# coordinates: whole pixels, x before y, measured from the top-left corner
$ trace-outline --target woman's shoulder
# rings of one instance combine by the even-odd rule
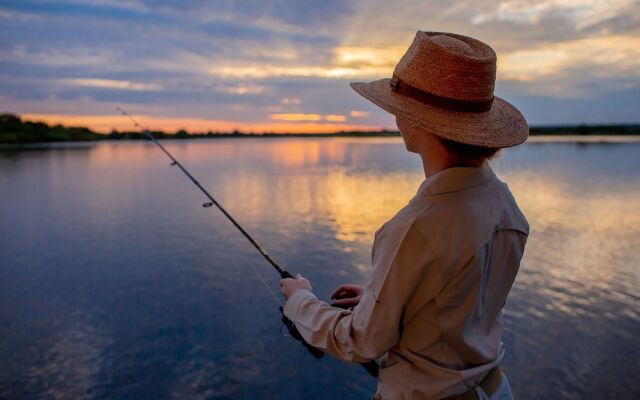
[[[529,226],[524,214],[519,208],[515,199],[505,183],[496,178],[486,185],[466,191],[453,193],[437,196],[427,196],[412,202],[407,210],[402,210],[399,214],[410,220],[412,225],[420,232],[427,237],[436,237],[440,240],[464,237],[472,240],[483,241],[497,229],[516,229],[528,234]]]

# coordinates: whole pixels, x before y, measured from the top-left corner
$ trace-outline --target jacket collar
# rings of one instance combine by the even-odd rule
[[[495,176],[489,164],[485,162],[480,167],[454,167],[443,170],[429,177],[421,184],[416,196],[420,197],[461,191],[473,188],[484,184]]]

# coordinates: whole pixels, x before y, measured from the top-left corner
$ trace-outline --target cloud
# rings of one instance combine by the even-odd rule
[[[228,86],[220,86],[216,87],[216,91],[223,93],[235,94],[238,95],[256,94],[265,93],[266,87],[261,85],[249,84],[238,84],[240,85]]]
[[[388,68],[364,67],[356,67],[322,66],[294,66],[290,67],[274,65],[253,65],[251,66],[240,66],[234,67],[230,66],[212,67],[209,71],[210,75],[226,79],[258,79],[288,77],[319,78],[333,78],[337,79],[352,78],[359,78],[364,79],[382,76],[387,72]]]
[[[115,60],[112,53],[108,51],[103,51],[85,47],[79,48],[63,49],[51,49],[28,46],[19,44],[7,49],[0,49],[0,60],[11,61],[9,62],[31,65],[39,65],[47,67],[82,67],[101,66],[108,65]]]
[[[324,118],[325,121],[334,122],[342,122],[346,121],[346,117],[343,115],[325,115]]]
[[[531,25],[537,24],[542,20],[552,17],[560,17],[570,20],[579,29],[607,20],[620,14],[635,4],[636,0],[540,0],[536,1],[528,0],[499,1],[498,8],[489,13],[476,15],[471,21],[475,24],[484,24],[494,20],[503,21],[509,21]]]
[[[526,91],[530,93],[545,93],[550,96],[567,97],[594,95],[606,88],[613,89],[622,84],[622,88],[640,87],[640,37],[624,36],[608,36],[575,40],[529,49],[525,49],[502,55],[499,60],[498,79],[525,82],[529,83]]]
[[[158,84],[143,83],[127,81],[106,79],[90,78],[68,78],[64,79],[60,79],[58,82],[65,85],[89,87],[108,89],[128,90],[139,91],[155,91],[162,90],[162,86]]]
[[[406,49],[401,47],[383,48],[356,46],[338,46],[330,50],[332,57],[329,63],[325,65],[258,65],[253,63],[248,65],[229,65],[215,66],[209,69],[208,73],[218,77],[236,79],[262,79],[276,77],[292,77],[342,79],[347,78],[372,79],[389,75]]]
[[[333,64],[337,66],[347,67],[351,66],[355,68],[370,67],[381,67],[382,73],[395,66],[406,50],[406,47],[377,47],[355,46],[339,46],[332,49],[334,56]]]
[[[302,103],[301,99],[297,97],[293,97],[289,98],[290,97],[286,97],[281,99],[281,104],[286,105],[292,104],[293,105],[298,105]]]
[[[319,121],[322,119],[322,115],[318,114],[281,114],[275,113],[277,114],[271,114],[270,119],[280,121]]]
[[[370,114],[369,112],[361,111],[350,111],[350,116],[356,118],[365,118],[369,116]]]
[[[312,121],[316,122],[320,121],[335,122],[345,122],[347,118],[343,115],[338,115],[330,114],[326,115],[316,114],[305,114],[297,113],[287,114],[278,113],[270,115],[270,119],[280,121],[288,121],[292,122],[305,121]]]
[[[418,29],[455,32],[476,37],[490,44],[498,53],[498,86],[515,104],[523,104],[525,114],[544,116],[544,102],[532,101],[532,97],[557,100],[554,104],[568,124],[586,115],[570,102],[583,96],[594,100],[584,108],[616,101],[611,94],[627,93],[632,102],[640,103],[637,96],[640,25],[640,2],[629,0],[461,0],[454,2],[429,2],[373,0],[299,1],[295,0],[199,1],[174,0],[159,2],[148,0],[65,0],[56,3],[26,0],[0,3],[0,104],[9,111],[34,114],[74,112],[90,115],[106,113],[115,103],[128,104],[144,114],[176,118],[180,116],[217,121],[235,119],[240,123],[275,123],[270,114],[317,114],[323,118],[316,123],[327,124],[326,116],[343,116],[345,126],[356,121],[372,126],[393,127],[393,119],[352,92],[347,83],[352,80],[372,80],[389,76]],[[638,120],[631,108],[623,114],[609,110],[609,115],[621,120]]]

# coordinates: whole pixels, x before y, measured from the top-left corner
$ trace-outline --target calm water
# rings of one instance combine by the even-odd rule
[[[199,398],[368,399],[376,385],[360,367],[330,359],[314,360],[297,343],[281,335],[277,303],[251,270],[251,262],[277,294],[279,278],[217,211],[200,207],[204,197],[148,142],[66,146],[36,150],[0,152],[0,398]],[[525,258],[506,307],[506,370],[518,399],[640,399],[640,156],[640,143],[608,144],[533,143],[505,151],[493,164],[497,174],[509,184],[532,227]],[[165,144],[248,230],[289,270],[309,277],[317,294],[325,298],[341,282],[366,282],[373,232],[412,197],[422,180],[418,159],[406,152],[398,139],[225,139],[209,141],[169,141]]]

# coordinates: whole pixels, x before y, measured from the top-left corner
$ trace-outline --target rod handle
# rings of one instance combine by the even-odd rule
[[[312,346],[306,342],[295,326],[293,322],[284,315],[282,307],[278,307],[282,315],[282,321],[288,329],[290,335],[294,338],[302,343],[302,344],[314,357],[318,359],[324,356],[324,352],[319,349]]]
[[[291,336],[302,342],[303,346],[316,358],[320,358],[325,354],[319,349],[312,346],[305,341],[293,322],[284,315],[282,306],[279,311],[282,313],[282,321],[287,328]],[[379,365],[374,359],[365,363],[361,363],[362,366],[372,377],[377,378],[379,373]],[[295,279],[288,271],[282,270],[280,273],[282,279],[290,278]]]

